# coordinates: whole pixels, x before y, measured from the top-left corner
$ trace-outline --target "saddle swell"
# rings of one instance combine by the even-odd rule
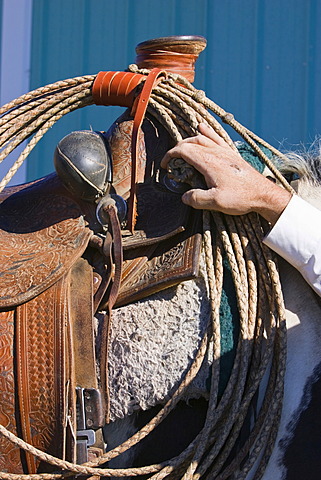
[[[164,127],[147,113],[139,133],[136,194],[137,198],[137,219],[134,235],[126,231],[122,231],[123,237],[124,259],[122,281],[116,304],[117,307],[133,302],[186,280],[194,278],[198,275],[198,270],[201,242],[201,214],[182,203],[181,195],[185,188],[180,185],[169,184],[164,172],[160,167],[161,160],[165,154],[173,145],[173,140]],[[133,117],[128,110],[115,121],[106,134],[112,156],[113,170],[113,186],[117,194],[129,199],[131,176],[131,137],[133,129]]]

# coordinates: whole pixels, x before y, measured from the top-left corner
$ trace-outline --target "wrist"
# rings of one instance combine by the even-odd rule
[[[290,192],[279,186],[273,183],[269,180],[267,180],[266,188],[261,190],[258,197],[258,201],[254,211],[260,215],[266,220],[273,226],[277,221],[280,216],[288,204],[292,196]]]

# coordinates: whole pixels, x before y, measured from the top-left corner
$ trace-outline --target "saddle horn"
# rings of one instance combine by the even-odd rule
[[[148,76],[133,72],[100,72],[95,79],[92,90],[94,102],[98,105],[119,105],[126,106],[130,109],[117,119],[107,132],[107,138],[110,146],[113,163],[113,185],[119,195],[128,200],[128,228],[133,234],[139,215],[139,204],[137,207],[137,188],[159,169],[160,160],[171,145],[171,138],[167,131],[154,121],[152,126],[145,122],[148,103],[151,91],[164,77],[169,72],[184,76],[188,81],[193,81],[195,74],[195,63],[199,55],[206,46],[206,38],[199,36],[172,36],[154,39],[138,44],[136,48],[136,63],[138,68],[151,70]],[[141,131],[148,130],[146,137],[154,138],[153,146]],[[142,81],[143,86],[139,92]]]

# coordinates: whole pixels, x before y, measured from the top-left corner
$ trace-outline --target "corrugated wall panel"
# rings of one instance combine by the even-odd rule
[[[1,106],[25,93],[29,90],[30,54],[31,20],[32,0],[3,0],[1,3],[1,21],[0,70],[0,96]],[[0,179],[5,176],[21,152],[25,145],[19,145],[0,165]],[[12,180],[12,184],[23,183],[26,178],[26,163],[24,163]]]
[[[311,1],[309,21],[309,35],[307,47],[308,67],[305,96],[307,101],[306,114],[305,138],[309,140],[311,135],[320,134],[321,130],[321,87],[321,32],[320,28],[321,12],[321,2],[318,0]]]
[[[316,26],[321,14],[321,2],[317,0],[223,0],[96,0],[34,0],[31,75],[31,89],[60,79],[97,72],[101,70],[123,69],[134,61],[136,44],[146,39],[169,35],[204,35],[208,41],[208,47],[198,60],[196,86],[206,90],[207,95],[229,111],[233,112],[236,118],[267,140],[278,146],[281,141],[286,146],[299,143],[310,143],[321,128],[320,92],[321,76],[320,33]],[[36,148],[28,165],[28,178],[35,178],[52,170],[51,156],[55,145],[60,138],[71,130],[82,128],[106,129],[121,110],[102,107],[88,107],[82,111],[76,112],[59,121]]]
[[[1,39],[0,41],[2,41],[2,18],[3,4],[3,0],[0,0],[0,39]],[[1,75],[1,47],[0,49],[0,77]]]
[[[257,108],[256,125],[261,132],[268,131],[271,140],[276,139],[294,142],[307,141],[305,127],[308,120],[306,113],[308,80],[309,70],[315,68],[314,59],[309,57],[310,40],[309,31],[311,25],[314,21],[310,13],[315,2],[293,1],[289,2],[291,8],[283,9],[281,1],[276,8],[269,11],[266,4],[264,14],[262,47],[261,54],[264,61],[261,69],[263,73],[261,80],[260,90],[257,100]],[[272,126],[269,117],[273,122]]]

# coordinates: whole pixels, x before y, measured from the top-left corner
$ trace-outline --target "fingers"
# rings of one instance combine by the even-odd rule
[[[211,127],[204,123],[200,123],[198,128],[200,133],[196,136],[187,138],[181,141],[173,148],[167,152],[161,162],[161,167],[166,169],[168,163],[171,158],[182,158],[187,162],[191,164],[197,168],[202,166],[202,162],[199,161],[199,157],[203,146],[203,151],[206,149],[211,150],[213,155],[218,147],[230,150],[230,148],[227,144]]]
[[[201,134],[207,138],[213,141],[217,144],[223,147],[227,145],[225,141],[219,134],[214,131],[214,129],[205,123],[201,123],[198,125],[198,129]]]
[[[206,163],[205,159],[207,155],[206,151],[206,147],[188,142],[188,143],[179,142],[177,145],[167,152],[161,162],[161,167],[166,168],[168,163],[170,159],[175,158],[180,158],[184,160],[189,164],[195,167],[203,176],[206,172]]]
[[[182,196],[182,200],[185,204],[190,206],[196,209],[204,209],[211,210],[215,209],[215,204],[213,198],[214,197],[213,193],[213,189],[206,190],[198,189],[193,189],[188,191]]]

